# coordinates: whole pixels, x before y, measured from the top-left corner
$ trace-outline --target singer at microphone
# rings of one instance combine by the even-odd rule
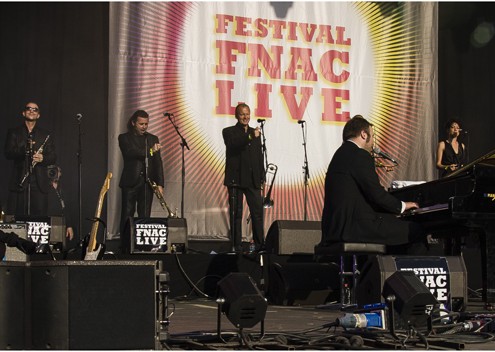
[[[130,253],[130,235],[129,231],[125,231],[128,218],[134,216],[136,210],[139,217],[149,218],[151,214],[152,205],[154,197],[154,192],[148,181],[155,182],[158,187],[158,191],[163,195],[164,177],[163,166],[160,151],[162,146],[157,136],[148,132],[149,120],[149,116],[147,112],[143,110],[138,110],[129,118],[127,125],[127,132],[119,135],[118,140],[124,163],[119,185],[121,189],[122,199],[121,208],[120,231],[122,253]]]
[[[251,215],[251,222],[255,251],[262,250],[264,243],[263,218],[263,204],[261,191],[265,181],[265,174],[261,140],[259,127],[253,128],[249,126],[250,118],[250,109],[247,104],[241,103],[235,109],[236,124],[222,129],[222,135],[226,148],[226,160],[224,184],[227,188],[229,197],[229,215],[231,232],[232,250],[236,252],[242,252],[242,217],[243,201],[245,196]]]
[[[464,165],[468,163],[468,154],[466,145],[458,140],[461,133],[466,133],[461,127],[460,121],[452,119],[445,124],[445,129],[447,137],[439,142],[437,147],[436,166],[439,171],[440,177],[445,177],[462,167]]]

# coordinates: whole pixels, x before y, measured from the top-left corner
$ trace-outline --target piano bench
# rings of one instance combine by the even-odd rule
[[[356,290],[357,284],[360,274],[357,261],[357,256],[362,255],[385,254],[386,250],[386,246],[382,244],[367,243],[336,242],[328,246],[323,246],[315,245],[314,252],[316,257],[320,257],[335,256],[340,257],[340,306],[351,305],[356,305]],[[352,278],[352,286],[350,292],[347,281],[347,278]],[[345,264],[349,262],[349,259],[352,259],[352,263],[350,267]],[[349,298],[347,292],[351,293]]]

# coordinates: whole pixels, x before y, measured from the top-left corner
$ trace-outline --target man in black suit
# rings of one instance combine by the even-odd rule
[[[134,216],[137,207],[137,212],[139,217],[149,217],[151,213],[151,207],[153,199],[153,191],[147,180],[157,183],[159,192],[163,195],[163,190],[164,180],[162,159],[160,153],[161,145],[157,136],[147,132],[149,121],[149,117],[148,113],[142,110],[136,110],[127,123],[128,132],[118,135],[119,145],[124,161],[124,165],[119,185],[122,192],[121,222],[120,226],[121,232],[122,251],[127,252],[130,248],[130,242],[129,234],[124,234],[125,224],[128,218]]]
[[[418,207],[418,203],[410,202],[403,202],[388,193],[380,184],[371,152],[373,147],[374,134],[372,125],[360,115],[356,115],[346,123],[343,132],[343,143],[335,153],[328,167],[325,183],[325,197],[322,218],[322,239],[320,246],[328,245],[334,242],[352,242],[379,243],[394,247],[388,248],[397,253],[403,246],[405,252],[418,254],[425,251],[426,236],[420,224],[401,220],[396,216],[407,210]]]
[[[264,186],[265,176],[259,127],[255,128],[249,127],[250,115],[250,109],[247,104],[241,103],[235,108],[236,125],[223,129],[222,133],[226,149],[226,161],[224,185],[228,187],[229,199],[229,208],[230,214],[234,216],[234,224],[229,225],[234,227],[234,235],[233,242],[235,251],[242,251],[242,227],[243,195],[245,195],[251,217],[253,237],[256,252],[261,250],[264,242],[263,221],[262,188]],[[235,204],[232,203],[235,198]]]
[[[56,159],[54,140],[52,135],[46,130],[39,127],[36,123],[40,117],[40,110],[38,105],[33,102],[28,102],[25,107],[22,113],[24,121],[22,125],[8,130],[5,145],[5,154],[6,158],[13,161],[13,168],[9,183],[9,191],[7,207],[7,214],[12,215],[47,215],[46,211],[48,203],[48,193],[51,188],[47,173],[47,166],[55,163]]]

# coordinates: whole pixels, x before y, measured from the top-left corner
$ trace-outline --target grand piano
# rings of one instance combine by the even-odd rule
[[[495,302],[495,149],[461,168],[444,178],[433,181],[390,190],[392,194],[404,201],[413,201],[418,203],[420,208],[405,213],[401,218],[422,223],[426,230],[435,237],[442,238],[445,242],[446,255],[460,255],[463,237],[470,236],[478,236],[480,244],[483,287],[483,301],[492,306]]]

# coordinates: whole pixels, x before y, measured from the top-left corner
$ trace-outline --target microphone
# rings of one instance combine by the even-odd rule
[[[170,117],[174,115],[173,113],[164,112],[163,115],[166,117]]]
[[[392,162],[397,165],[398,165],[398,162],[393,158],[385,152],[381,151],[379,147],[375,147],[374,149],[373,147],[373,152],[377,155],[381,156],[381,157],[386,159]]]
[[[76,113],[76,118],[79,122],[82,118],[82,114],[78,113],[77,115]]]
[[[257,122],[259,123],[263,123],[267,120],[261,119],[257,119]]]
[[[299,119],[298,124],[304,124],[305,122],[305,120],[300,120]]]

